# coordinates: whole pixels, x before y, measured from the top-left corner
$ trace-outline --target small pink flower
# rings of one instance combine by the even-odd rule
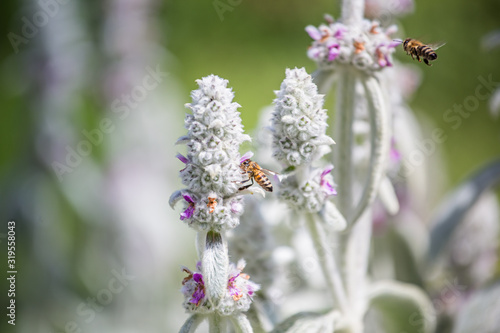
[[[240,275],[242,273],[238,273],[240,274],[235,275],[228,280],[228,290],[234,301],[238,301],[242,296],[243,298],[243,294],[242,290],[237,287],[235,281]]]
[[[175,156],[179,159],[179,160],[185,164],[188,164],[189,162],[188,158],[187,158],[181,154],[180,153]]]
[[[241,156],[240,160],[240,164],[244,161],[249,159],[254,155],[253,152],[249,151],[247,152],[242,156]]]
[[[195,209],[195,203],[191,197],[187,194],[182,194],[183,198],[188,202],[188,206],[180,216],[180,218],[181,220],[188,219],[192,217]]]
[[[390,159],[394,162],[396,163],[400,161],[401,159],[401,155],[399,151],[396,147],[395,140],[393,136],[391,139],[391,140]]]
[[[337,24],[333,24],[334,33],[334,37],[338,39],[342,39],[344,35],[348,30],[348,28],[342,24],[338,23]]]
[[[337,195],[337,191],[336,190],[333,186],[326,178],[326,176],[330,173],[333,168],[332,167],[328,167],[321,173],[320,180],[320,186],[324,189],[325,193],[329,196],[333,195]]]
[[[336,58],[340,53],[340,51],[337,45],[337,48],[330,48],[329,51],[328,57],[328,61],[332,61],[336,59]]]
[[[202,274],[200,273],[194,273],[193,275],[193,279],[197,284],[197,286],[189,302],[198,306],[199,306],[201,302],[205,296],[205,289]]]
[[[322,35],[320,31],[315,27],[311,25],[308,25],[305,29],[306,31],[312,39],[316,40],[320,40],[322,37]]]
[[[205,297],[205,288],[202,274],[198,272],[193,272],[186,267],[182,267],[182,270],[189,275],[183,279],[182,284],[184,287],[188,283],[195,283],[195,287],[190,299],[189,298],[189,303],[199,306]],[[186,293],[185,291],[182,292]],[[197,267],[198,270],[198,264]]]

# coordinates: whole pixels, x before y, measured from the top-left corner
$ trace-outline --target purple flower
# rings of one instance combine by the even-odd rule
[[[189,162],[189,161],[186,157],[179,153],[179,154],[176,155],[176,156],[179,160],[185,164],[188,164]]]
[[[241,273],[238,273],[238,274],[231,277],[228,281],[228,289],[229,293],[232,297],[234,301],[238,301],[243,295],[242,290],[237,287],[236,284],[235,280],[239,277]]]
[[[392,43],[388,45],[384,44],[386,43],[381,43],[376,49],[376,54],[378,59],[378,63],[380,67],[392,66],[392,64],[389,57],[389,53],[393,47],[391,47]]]
[[[182,194],[183,197],[188,204],[188,206],[180,216],[180,218],[181,220],[188,219],[192,217],[195,209],[195,203],[191,196],[187,194]]]
[[[330,48],[329,51],[328,57],[328,61],[332,61],[340,54],[340,50],[338,48],[338,43],[336,47],[334,47]]]
[[[202,274],[200,273],[194,273],[193,275],[193,279],[197,284],[196,288],[189,302],[198,306],[199,306],[202,300],[205,296],[205,289]]]
[[[306,31],[312,39],[316,40],[320,40],[322,37],[322,35],[320,31],[315,27],[311,25],[310,25],[305,28]]]
[[[334,37],[338,39],[342,39],[344,35],[348,30],[348,28],[342,24],[338,23],[337,24],[333,24],[332,27],[335,32],[334,33]]]
[[[254,155],[253,152],[249,151],[250,152],[246,152],[243,156],[241,156],[240,160],[240,164],[244,161],[249,159]]]
[[[184,278],[182,282],[183,288],[183,292],[186,293],[190,294],[191,298],[189,299],[189,303],[194,304],[198,307],[200,305],[205,296],[205,288],[202,274],[197,272],[192,272],[186,267],[182,267],[182,270],[188,274],[188,276]],[[194,290],[192,294],[186,290]],[[186,285],[190,285],[190,288],[186,288]],[[197,265],[197,269],[202,268]]]
[[[326,178],[326,176],[330,173],[333,168],[331,167],[327,167],[321,174],[320,181],[320,185],[328,196],[333,195],[337,195],[337,191],[336,190],[333,186]]]
[[[395,142],[395,138],[393,137],[392,136],[391,140],[390,159],[394,162],[396,163],[400,161],[401,159],[401,155],[399,151],[396,147]]]

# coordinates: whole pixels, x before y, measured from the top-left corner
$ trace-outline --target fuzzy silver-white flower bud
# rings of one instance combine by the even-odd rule
[[[171,206],[183,198],[187,205],[181,216],[181,220],[185,220],[189,225],[197,230],[211,230],[219,231],[237,226],[239,222],[239,216],[243,213],[241,196],[237,195],[240,183],[244,180],[239,165],[239,147],[242,142],[251,140],[249,136],[243,133],[243,128],[238,110],[239,104],[232,102],[235,94],[227,86],[228,81],[213,74],[197,81],[199,88],[191,92],[192,102],[185,105],[193,112],[186,115],[185,124],[188,133],[176,142],[187,144],[187,156],[180,155],[176,156],[187,165],[180,172],[181,181],[187,188],[173,194],[170,200]]]

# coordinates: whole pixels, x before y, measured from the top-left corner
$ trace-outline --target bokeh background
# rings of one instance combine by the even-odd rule
[[[181,186],[176,174],[182,166],[174,155],[181,150],[173,144],[183,132],[184,103],[190,102],[189,92],[196,88],[195,80],[212,73],[227,79],[234,90],[245,128],[249,131],[255,128],[260,110],[271,103],[288,67],[304,67],[312,73],[316,66],[305,54],[311,38],[304,31],[305,25],[322,23],[324,12],[339,17],[339,1],[260,0],[248,1],[157,1],[153,0],[51,1],[10,0],[1,3],[0,98],[2,116],[0,120],[0,221],[1,275],[6,274],[6,221],[16,221],[17,284],[16,289],[17,319],[15,328],[7,324],[3,312],[0,331],[41,332],[168,332],[177,331],[187,316],[181,306],[180,282],[184,276],[178,266],[195,264],[194,232],[178,220],[178,213],[168,206],[169,195]],[[447,41],[432,68],[415,62],[421,73],[422,83],[410,103],[417,117],[430,128],[441,127],[448,138],[438,149],[443,158],[443,170],[435,170],[448,190],[480,166],[500,156],[500,120],[492,116],[486,99],[455,129],[443,118],[444,112],[474,93],[480,76],[500,82],[500,48],[487,49],[481,44],[486,35],[500,28],[500,2],[496,0],[468,1],[438,1],[416,1],[414,11],[394,22],[401,27],[397,37],[419,37],[426,41]],[[1,309],[8,305],[6,279],[1,278]],[[73,166],[63,170],[56,162],[67,165],[70,150],[86,152],[72,159]],[[399,47],[394,57],[403,63],[413,62]],[[228,11],[218,12],[215,5],[221,3]],[[144,79],[157,84],[145,89]],[[86,144],[89,134],[96,143]],[[151,72],[159,73],[152,82]]]

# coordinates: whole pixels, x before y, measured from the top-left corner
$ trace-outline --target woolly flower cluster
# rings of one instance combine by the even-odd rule
[[[205,291],[205,286],[201,270],[201,262],[198,262],[194,272],[185,267],[181,267],[183,271],[189,275],[182,280],[182,286],[181,291],[185,298],[183,305],[187,312],[194,313],[208,313],[216,310],[223,315],[230,315],[236,312],[247,312],[251,304],[254,293],[260,289],[259,285],[249,280],[249,276],[242,272],[245,266],[245,260],[240,260],[235,266],[232,262],[229,266],[227,288],[224,296],[215,309],[206,296]]]
[[[327,166],[324,170],[316,168],[315,167],[307,177],[302,177],[298,174],[292,177],[287,177],[280,183],[280,190],[278,193],[279,198],[286,202],[295,209],[302,210],[313,213],[318,212],[323,208],[327,198],[337,195],[335,184],[331,175],[332,166]]]
[[[359,26],[347,26],[339,22],[335,22],[331,16],[325,15],[326,24],[321,24],[318,28],[310,25],[305,28],[310,37],[314,40],[307,53],[309,58],[317,62],[318,67],[322,69],[327,69],[334,68],[336,64],[349,64],[360,70],[367,71],[376,71],[388,66],[392,66],[392,55],[397,45],[401,44],[401,41],[395,41],[389,36],[397,31],[397,27],[394,24],[386,29],[381,28],[377,21],[363,20]]]
[[[244,141],[251,140],[248,135],[243,134],[243,128],[237,109],[240,105],[232,101],[235,94],[227,86],[228,81],[214,75],[196,81],[200,88],[191,92],[192,103],[186,104],[193,114],[186,114],[185,127],[188,131],[187,135],[180,138],[176,143],[185,143],[187,147],[187,156],[176,155],[186,165],[180,172],[181,181],[188,188],[176,192],[171,196],[170,201],[171,206],[183,199],[186,205],[180,217],[196,230],[206,230],[211,229],[218,231],[237,226],[239,222],[239,216],[243,213],[242,197],[237,195],[240,182],[244,181],[239,165],[239,146]]]
[[[323,96],[318,94],[316,85],[312,81],[311,77],[303,68],[297,69],[287,69],[285,78],[275,100],[275,106],[272,119],[273,141],[273,155],[281,162],[286,163],[288,173],[279,186],[278,196],[296,209],[304,209],[309,212],[319,212],[329,196],[336,195],[333,179],[331,175],[332,165],[322,169],[312,167],[311,163],[330,151],[329,146],[335,143],[326,133],[327,123],[327,115],[326,110],[322,109],[323,103]]]
[[[275,106],[272,118],[273,142],[273,156],[280,161],[293,166],[298,166],[316,159],[318,155],[322,156],[329,150],[328,146],[335,142],[325,134],[327,126],[327,115],[326,110],[322,109],[324,96],[319,94],[316,86],[312,81],[311,77],[303,68],[297,69],[286,69],[286,77],[282,83],[280,90],[276,92],[277,97],[274,101]]]

